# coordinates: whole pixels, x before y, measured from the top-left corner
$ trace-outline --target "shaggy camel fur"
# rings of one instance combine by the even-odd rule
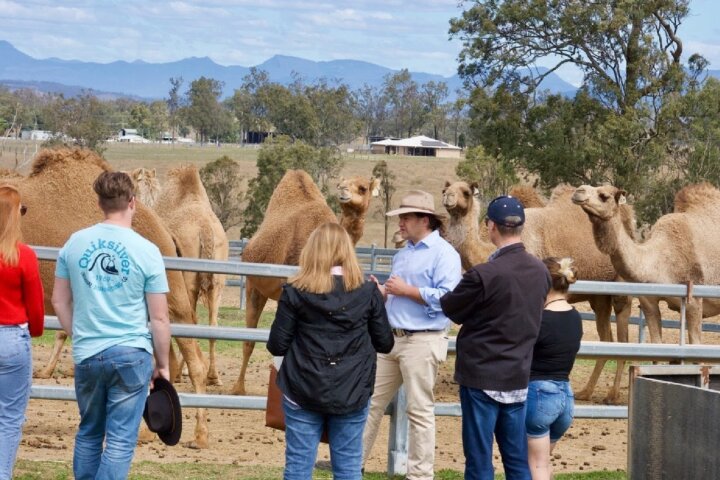
[[[624,191],[609,185],[597,187],[583,185],[574,192],[573,201],[583,209],[592,223],[594,240],[598,248],[609,256],[615,269],[622,278],[632,282],[681,284],[720,284],[720,246],[716,240],[720,235],[720,191],[708,183],[686,186],[675,195],[675,212],[662,216],[654,225],[646,241],[640,245],[623,227],[623,205],[626,200]],[[702,318],[714,316],[720,313],[720,300],[691,298],[687,302],[686,316],[690,343],[701,343]],[[680,311],[680,298],[652,298],[640,298],[647,322],[652,343],[662,342],[659,301],[664,300],[673,311]]]
[[[535,188],[527,185],[513,185],[507,194],[519,199],[525,208],[540,208],[546,206],[547,202],[538,192]]]
[[[594,247],[592,226],[581,209],[572,203],[574,188],[566,185],[559,185],[553,190],[550,201],[544,208],[526,208],[526,221],[522,236],[523,241],[528,251],[539,258],[552,256],[574,258],[574,265],[578,270],[578,280],[615,281],[619,278],[608,256]],[[631,303],[629,297],[600,295],[574,295],[568,297],[571,303],[588,301],[595,314],[597,331],[601,341],[613,341],[610,318],[613,307],[616,314],[618,342],[628,342],[628,322],[631,311]],[[579,399],[586,400],[590,398],[606,362],[605,360],[598,360],[585,388],[574,395]],[[619,390],[624,368],[624,362],[618,361],[614,383],[604,399],[604,403],[616,403],[619,399]],[[624,217],[623,229],[633,236],[635,222],[633,210],[627,206],[623,208]]]
[[[136,187],[136,194],[139,200],[147,207],[154,208],[157,200],[160,197],[162,190],[161,186],[157,178],[156,169],[149,169],[141,167],[128,172]]]
[[[442,202],[449,215],[444,237],[460,254],[463,269],[467,270],[475,265],[487,261],[488,257],[496,248],[491,242],[481,239],[479,234],[480,210],[480,204],[477,197],[477,183],[469,184],[464,181],[452,182],[446,181],[445,187],[442,191]]]
[[[168,172],[162,187],[162,192],[156,201],[154,208],[172,235],[181,257],[227,261],[229,254],[229,242],[222,225],[214,212],[196,166],[186,166],[173,169]],[[199,298],[207,308],[210,326],[217,326],[220,302],[225,283],[225,275],[200,272],[185,271],[183,274],[191,305],[195,310]],[[207,381],[209,385],[222,385],[216,366],[215,340],[209,340],[209,361]],[[141,182],[156,180],[154,175],[141,180]],[[139,183],[140,191],[146,190],[143,183]]]
[[[363,235],[366,215],[368,210],[371,197],[378,194],[379,179],[375,178],[365,179],[361,177],[355,177],[348,180],[343,178],[338,185],[340,206],[342,211],[340,222],[349,234],[355,245]]]
[[[93,152],[79,149],[61,149],[57,150],[41,150],[34,161],[29,177],[13,180],[21,192],[24,204],[28,206],[28,212],[22,221],[23,238],[28,244],[61,247],[74,232],[103,220],[92,185],[95,179],[102,171],[111,170],[110,166]],[[176,251],[172,238],[155,213],[142,205],[138,205],[132,227],[140,234],[157,245],[164,256],[176,256]],[[170,288],[168,299],[170,317],[175,323],[196,323],[196,318],[189,301],[181,273],[176,271],[168,271],[167,275]],[[191,379],[195,392],[204,394],[206,371],[198,345],[194,339],[178,339],[177,342],[183,355],[188,361]],[[45,307],[49,315],[53,312],[50,300],[54,278],[54,262],[42,261],[40,265],[45,294]],[[208,446],[208,429],[204,410],[198,410],[194,445],[203,448]],[[51,375],[58,360],[65,337],[64,332],[58,332],[52,358],[47,366],[39,376],[47,378]]]
[[[338,222],[337,218],[327,204],[322,194],[309,175],[301,170],[289,170],[277,185],[266,209],[264,220],[243,251],[242,260],[246,262],[297,265],[300,253],[311,232],[318,226],[327,222]],[[278,300],[284,279],[248,276],[246,282],[246,325],[250,328],[256,328],[261,313],[268,299]],[[372,192],[371,183],[364,177],[355,177],[348,180],[346,186],[353,192],[358,184],[365,187],[361,195],[352,195],[350,201],[362,205],[367,210]],[[245,395],[245,376],[250,356],[254,348],[254,342],[245,342],[243,352],[243,360],[240,375],[232,390],[232,394]],[[351,218],[364,222],[364,216],[353,213]],[[358,239],[363,234],[350,225],[349,231],[355,231]],[[344,219],[339,223],[344,224]]]

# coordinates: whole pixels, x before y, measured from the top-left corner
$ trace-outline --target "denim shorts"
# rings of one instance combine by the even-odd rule
[[[529,383],[527,400],[526,423],[527,436],[533,438],[540,438],[549,434],[551,442],[555,442],[559,440],[571,425],[574,414],[574,395],[569,382],[564,381],[536,380]]]

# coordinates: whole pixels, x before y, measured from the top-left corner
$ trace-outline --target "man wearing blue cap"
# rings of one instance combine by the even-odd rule
[[[520,201],[510,196],[499,196],[488,205],[486,223],[490,240],[497,248],[488,261],[468,270],[456,288],[442,297],[440,301],[443,311],[453,322],[462,325],[457,338],[457,353],[455,379],[460,386],[463,446],[466,459],[465,478],[469,480],[491,480],[495,477],[492,461],[493,433],[498,444],[507,480],[530,480],[525,429],[525,408],[533,347],[538,336],[544,302],[551,285],[550,275],[542,262],[526,252],[520,237],[525,219],[524,209]]]

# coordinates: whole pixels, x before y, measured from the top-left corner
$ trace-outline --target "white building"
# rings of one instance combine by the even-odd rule
[[[49,140],[53,137],[53,133],[49,131],[41,130],[23,130],[21,133],[21,140],[30,140],[45,141]]]
[[[150,141],[139,135],[136,129],[123,128],[118,132],[117,139],[118,142],[135,143],[150,143]]]
[[[374,154],[390,154],[412,156],[427,156],[445,158],[460,158],[461,148],[423,135],[408,138],[395,140],[391,139],[379,141],[371,143],[371,152]]]

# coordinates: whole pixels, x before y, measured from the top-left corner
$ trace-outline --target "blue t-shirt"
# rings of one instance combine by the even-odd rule
[[[102,223],[74,233],[60,251],[56,266],[56,277],[70,280],[73,300],[73,360],[78,363],[112,346],[121,345],[141,348],[153,353],[150,331],[148,327],[148,310],[145,297],[145,293],[165,293],[169,290],[162,257],[157,246],[130,229],[114,225]]]

